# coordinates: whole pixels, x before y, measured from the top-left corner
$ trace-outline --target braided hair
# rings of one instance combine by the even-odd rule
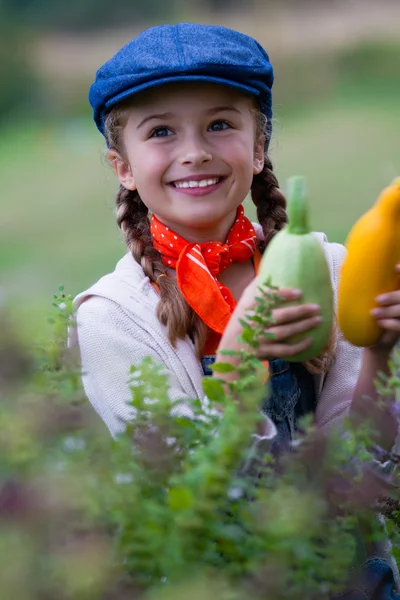
[[[265,156],[263,170],[258,174],[254,175],[251,190],[251,196],[257,212],[257,218],[263,229],[264,237],[264,246],[266,247],[274,235],[287,224],[286,201],[285,197],[279,187],[278,181],[273,171],[272,162],[266,153]]]

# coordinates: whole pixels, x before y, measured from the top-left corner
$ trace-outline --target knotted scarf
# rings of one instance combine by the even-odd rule
[[[218,280],[219,275],[234,262],[245,262],[253,256],[256,248],[256,233],[250,221],[245,217],[243,207],[239,206],[237,212],[236,219],[228,235],[225,243],[217,242],[211,242],[199,243],[189,242],[159,221],[154,214],[151,218],[151,232],[155,248],[161,253],[163,262],[167,266],[175,269],[179,289],[190,306],[212,330],[222,334],[236,305],[236,301],[229,289]]]

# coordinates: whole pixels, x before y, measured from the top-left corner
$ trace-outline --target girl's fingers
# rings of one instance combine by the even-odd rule
[[[400,334],[400,319],[379,319],[378,322],[379,326],[383,329],[394,333]]]
[[[274,309],[272,312],[272,316],[274,320],[274,326],[289,323],[306,319],[318,314],[320,311],[320,306],[316,304],[303,304],[294,306]]]
[[[278,326],[275,325],[275,324],[268,329],[268,333],[274,334],[274,340],[271,340],[274,342],[286,340],[292,336],[301,333],[305,332],[318,326],[322,322],[322,318],[319,316],[313,316],[313,317]]]
[[[274,358],[278,358],[283,359],[291,357],[305,350],[310,346],[311,342],[311,338],[306,338],[299,342],[293,344],[275,343],[270,343],[260,344],[257,353],[257,357],[261,360],[270,360]]]
[[[376,301],[380,306],[385,307],[392,305],[400,304],[400,290],[394,290],[396,291],[386,293],[381,295],[376,298]]]
[[[277,290],[277,292],[276,292],[280,298],[287,301],[291,301],[295,299],[299,299],[302,295],[302,291],[298,289],[288,288],[284,288]]]
[[[375,317],[379,326],[384,330],[379,341],[379,345],[390,347],[392,347],[400,337],[400,289],[392,292],[380,295],[376,299],[379,305],[379,306],[371,311],[371,315]],[[400,272],[399,266],[395,269]]]
[[[261,284],[260,276],[257,276],[245,289],[239,301],[239,305],[244,305],[248,309],[254,307],[255,303],[255,297],[260,295],[259,289],[262,288],[266,291],[269,289]],[[281,301],[291,301],[298,300],[302,294],[301,290],[294,289],[288,288],[283,288],[276,291],[276,292],[281,299]]]
[[[400,319],[400,300],[399,303],[394,304],[389,306],[389,305],[380,308],[376,308],[371,311],[371,314],[377,318],[377,319],[381,319],[396,318]]]

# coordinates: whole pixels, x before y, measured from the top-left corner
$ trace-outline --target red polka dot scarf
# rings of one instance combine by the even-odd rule
[[[245,262],[253,256],[256,246],[256,233],[251,223],[244,215],[243,206],[238,207],[236,220],[228,235],[226,243],[217,242],[191,243],[178,235],[159,221],[154,214],[151,219],[151,232],[155,248],[161,253],[163,262],[167,266],[176,269],[177,283],[182,294],[188,303],[193,309],[212,330],[222,334],[236,305],[236,301],[228,288],[218,281],[217,277],[233,262]]]

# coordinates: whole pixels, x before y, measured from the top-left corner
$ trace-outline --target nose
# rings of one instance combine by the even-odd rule
[[[212,155],[204,140],[199,137],[191,137],[190,139],[186,140],[183,144],[180,155],[179,161],[182,165],[189,166],[198,166],[208,162],[212,162]]]

